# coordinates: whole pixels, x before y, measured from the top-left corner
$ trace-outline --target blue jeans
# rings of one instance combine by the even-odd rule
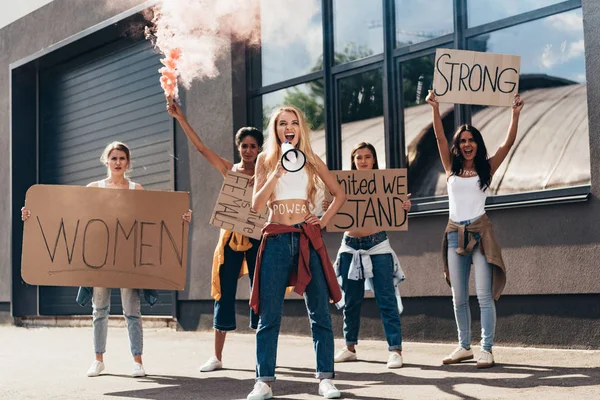
[[[471,348],[471,316],[469,304],[469,280],[471,268],[471,263],[474,267],[476,292],[481,312],[481,345],[484,350],[491,351],[493,345],[496,322],[496,313],[492,287],[493,275],[493,267],[487,261],[485,257],[481,252],[479,243],[475,247],[470,255],[458,255],[455,250],[458,246],[458,232],[451,232],[447,234],[448,244],[448,261],[450,280],[452,287],[453,302],[455,317],[457,323],[459,344],[464,348]],[[462,221],[457,224],[468,225],[473,221]],[[473,234],[478,243],[480,239],[479,234]]]
[[[228,243],[225,245],[224,254],[224,263],[220,268],[219,272],[221,289],[221,298],[214,303],[214,312],[213,327],[218,330],[223,331],[231,331],[236,329],[236,317],[235,310],[236,296],[238,280],[243,260],[245,255],[249,271],[250,287],[251,288],[254,275],[257,254],[260,244],[260,240],[250,239],[252,247],[245,252],[237,252],[232,250]],[[250,308],[250,328],[256,330],[258,325],[258,316]]]
[[[133,356],[142,355],[143,351],[143,335],[141,315],[140,293],[140,289],[135,289],[121,288],[121,297],[123,312],[125,316],[130,343],[131,352]],[[93,311],[93,339],[96,354],[103,354],[106,350],[108,319],[110,312],[110,295],[111,289],[107,288],[94,288],[92,301]]]
[[[402,350],[402,340],[401,323],[393,280],[394,268],[393,258],[391,254],[371,255],[373,267],[373,276],[372,281],[376,302],[380,311],[389,351]],[[340,272],[342,279],[342,289],[345,301],[344,316],[344,334],[346,345],[356,345],[358,341],[361,308],[364,296],[365,286],[365,280],[348,280],[348,273],[352,259],[352,253],[341,253],[339,263]],[[367,250],[386,240],[388,235],[384,232],[379,232],[368,236],[355,238],[344,234],[343,242],[350,247],[357,250]]]
[[[259,291],[260,315],[256,339],[256,355],[257,361],[256,372],[257,380],[267,382],[275,381],[275,373],[277,350],[277,345],[283,309],[285,292],[292,270],[298,268],[300,233],[285,233],[267,237],[260,269],[260,286]],[[304,298],[310,322],[314,347],[316,354],[316,378],[321,379],[334,378],[334,339],[329,311],[329,293],[320,259],[315,250],[311,247],[310,252],[310,271],[312,276],[304,294]]]

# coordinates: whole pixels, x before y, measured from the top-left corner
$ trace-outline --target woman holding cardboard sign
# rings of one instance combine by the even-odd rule
[[[270,210],[269,219],[263,229],[263,240],[257,261],[250,305],[260,316],[256,339],[256,381],[253,391],[247,396],[248,400],[261,400],[272,398],[271,384],[275,379],[277,345],[286,288],[293,285],[296,293],[303,295],[308,310],[317,362],[316,378],[320,380],[318,393],[327,398],[337,398],[341,395],[331,380],[334,376],[334,340],[328,306],[330,298],[335,303],[341,302],[341,293],[321,235],[321,230],[337,212],[345,200],[344,192],[325,164],[313,151],[310,142],[310,132],[303,113],[294,106],[283,106],[273,112],[268,127],[269,138],[267,150],[258,157],[256,179],[253,198],[253,209],[261,209],[268,205]],[[321,218],[311,214],[310,209],[315,204],[316,190],[324,184],[335,198],[330,208]],[[295,157],[287,157],[289,151]]]
[[[402,353],[402,338],[400,314],[402,306],[396,287],[405,279],[397,257],[390,245],[386,232],[375,228],[350,231],[345,232],[334,267],[337,275],[341,280],[341,286],[345,301],[344,316],[344,334],[346,346],[335,355],[335,362],[344,362],[357,360],[355,347],[358,343],[358,336],[360,324],[360,315],[366,281],[373,291],[380,311],[390,354],[387,363],[387,368],[399,368],[403,366]],[[351,153],[351,170],[367,170],[378,169],[377,155],[373,144],[362,142],[354,147]],[[403,209],[408,212],[411,208],[410,193],[402,205]],[[326,199],[322,205],[325,211],[331,205]]]
[[[77,302],[83,306],[92,300],[93,312],[93,333],[95,353],[95,359],[87,372],[87,376],[92,377],[98,376],[105,368],[103,357],[106,347],[108,324],[108,319],[110,312],[110,288],[82,288],[78,289]],[[105,148],[100,158],[101,162],[107,167],[107,178],[90,183],[87,187],[118,189],[143,190],[141,185],[133,182],[127,178],[126,173],[130,170],[131,162],[131,152],[125,144],[120,142],[112,142]],[[134,361],[132,377],[145,377],[145,371],[142,363],[143,343],[143,331],[142,327],[140,293],[140,289],[121,288],[121,300],[129,336],[131,351]],[[144,295],[149,304],[153,305],[157,299],[156,290],[144,290]],[[31,215],[31,211],[23,207],[22,212],[22,220],[26,221]],[[190,222],[192,212],[190,210],[182,216],[185,221]]]
[[[260,245],[260,241],[235,232],[221,229],[218,243],[213,257],[211,295],[215,300],[213,325],[215,333],[214,343],[215,353],[200,369],[201,372],[208,372],[222,368],[222,354],[227,332],[236,329],[235,303],[238,279],[244,275],[249,274],[251,288],[258,249]],[[250,176],[253,185],[256,159],[263,145],[263,133],[252,127],[244,127],[238,130],[235,137],[235,141],[241,160],[239,164],[234,164],[216,154],[213,150],[206,146],[188,122],[180,107],[176,103],[168,102],[168,113],[178,120],[184,131],[199,152],[225,177],[229,171],[241,173]],[[258,325],[258,316],[250,309],[250,329],[256,329]]]
[[[477,362],[477,368],[486,368],[495,365],[492,350],[496,320],[495,300],[499,298],[506,282],[505,268],[501,255],[501,250],[495,238],[490,221],[485,213],[485,203],[489,187],[494,174],[507,156],[516,138],[520,113],[524,104],[519,95],[515,95],[512,107],[512,116],[506,139],[493,156],[489,158],[481,133],[471,125],[462,125],[455,132],[451,149],[444,132],[439,106],[434,92],[430,90],[426,100],[431,105],[433,114],[433,126],[441,159],[447,178],[449,205],[449,220],[443,236],[443,253],[445,278],[452,288],[454,310],[458,331],[459,346],[443,360],[443,364],[450,364],[474,358],[471,346],[471,323],[469,304],[469,276],[472,263],[475,270],[475,284],[481,315],[482,336],[481,343],[482,349]]]

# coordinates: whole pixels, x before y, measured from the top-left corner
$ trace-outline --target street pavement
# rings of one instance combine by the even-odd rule
[[[148,376],[144,378],[131,378],[132,362],[125,328],[109,328],[107,350],[105,357],[106,370],[100,377],[88,378],[85,374],[93,359],[92,335],[90,327],[28,328],[0,324],[0,399],[108,399],[141,399],[164,400],[193,399],[222,400],[245,399],[253,386],[255,351],[254,334],[228,334],[224,355],[224,370],[208,373],[199,373],[199,367],[213,354],[213,332],[184,332],[166,328],[144,330],[144,364]],[[441,358],[454,349],[454,344],[403,343],[405,367],[391,371],[386,368],[387,346],[384,341],[361,341],[357,349],[359,361],[336,365],[336,384],[345,399],[380,400],[385,399],[600,399],[600,351],[544,349],[495,346],[494,353],[498,366],[485,370],[477,370],[474,361],[457,365],[441,366]],[[318,383],[314,376],[315,358],[310,337],[282,336],[279,340],[277,379],[273,386],[274,399],[318,399]],[[336,350],[342,347],[343,340],[336,340]],[[476,356],[480,348],[475,347]]]

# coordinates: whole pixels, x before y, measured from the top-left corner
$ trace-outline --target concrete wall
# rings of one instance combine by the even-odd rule
[[[112,2],[109,7],[106,2],[75,2],[67,0],[55,0],[0,30],[0,93],[4,93],[0,98],[0,187],[5,188],[10,187],[10,77],[10,64],[31,55],[139,4],[144,2],[137,0],[124,0],[117,2]],[[1,229],[0,234],[0,301],[6,302],[11,300],[11,240],[12,233],[10,229]],[[0,226],[11,227],[11,217],[20,218],[19,214],[11,216],[11,192],[4,189],[0,195]]]
[[[138,0],[79,3],[67,0],[57,0],[0,30],[0,68],[5,71],[0,77],[0,91],[10,94],[10,64],[29,56],[125,11],[144,3]],[[210,274],[213,250],[218,236],[218,229],[207,224],[223,179],[189,143],[182,130],[177,125],[176,136],[176,189],[192,192],[192,207],[195,212],[190,236],[189,275],[187,289],[179,294],[179,299],[210,299]],[[218,65],[221,74],[218,78],[199,82],[188,92],[183,95],[183,101],[190,121],[207,145],[226,158],[233,160],[232,142],[233,134],[231,72],[231,58],[227,55]],[[10,98],[4,95],[0,101],[0,186],[10,187]],[[11,267],[10,250],[12,233],[10,229],[0,230],[0,302],[11,302]],[[5,190],[0,205],[0,223],[10,227],[11,215],[11,193]],[[224,54],[231,54],[228,48]]]

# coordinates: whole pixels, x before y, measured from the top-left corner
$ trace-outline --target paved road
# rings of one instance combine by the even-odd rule
[[[0,325],[0,399],[145,399],[160,400],[197,399],[218,400],[243,399],[252,388],[254,375],[254,335],[236,334],[228,336],[224,358],[226,369],[211,373],[199,373],[198,368],[212,353],[212,334],[208,332],[179,332],[169,329],[146,329],[144,333],[146,378],[130,378],[131,362],[125,328],[110,328],[105,373],[98,378],[87,378],[85,373],[93,358],[90,328],[22,328]],[[363,341],[357,349],[361,361],[336,365],[336,383],[346,399],[378,400],[387,399],[561,399],[600,399],[600,351],[581,351],[496,347],[494,353],[499,365],[489,370],[476,370],[474,362],[444,367],[440,365],[441,357],[453,350],[454,344],[404,343],[405,367],[393,371],[386,369],[387,351],[385,342]],[[279,342],[278,379],[273,387],[275,399],[319,399],[316,381],[313,377],[315,360],[310,337],[281,336]],[[336,347],[343,346],[338,339]]]

